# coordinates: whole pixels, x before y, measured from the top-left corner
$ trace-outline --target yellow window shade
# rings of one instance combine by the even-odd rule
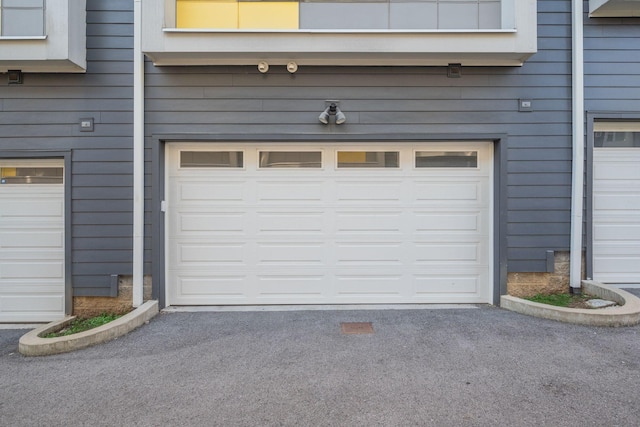
[[[234,0],[177,0],[177,28],[197,28],[220,29],[237,29],[238,25],[238,2]]]
[[[298,2],[269,2],[239,2],[239,29],[298,29],[299,25],[299,6]]]
[[[0,168],[0,175],[2,178],[11,177],[16,177],[17,172],[16,169],[17,168],[12,168],[7,167],[3,168]]]
[[[366,156],[367,152],[338,152],[338,163],[364,163],[367,161]]]

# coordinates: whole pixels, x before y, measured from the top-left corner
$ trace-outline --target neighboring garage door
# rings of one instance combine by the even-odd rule
[[[605,123],[595,123],[596,132],[594,141],[593,172],[593,279],[606,283],[640,283],[640,123]]]
[[[63,318],[65,313],[64,242],[64,191],[62,162],[56,161],[0,161],[1,180],[0,185],[0,322],[36,322],[57,320]]]
[[[488,143],[322,145],[302,144],[279,145],[255,144],[169,144],[167,152],[167,305],[284,304],[422,303],[491,303],[491,208],[492,144]]]

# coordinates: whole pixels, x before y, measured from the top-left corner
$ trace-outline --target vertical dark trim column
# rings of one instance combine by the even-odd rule
[[[64,236],[65,242],[65,249],[64,253],[65,259],[65,314],[70,315],[73,311],[73,291],[72,268],[72,255],[73,251],[72,244],[73,240],[72,231],[72,151],[64,153],[64,195],[65,225]]]
[[[595,118],[593,114],[587,112],[587,120],[586,127],[587,131],[586,140],[586,163],[585,168],[586,174],[585,181],[585,208],[586,212],[585,217],[585,243],[586,247],[585,256],[585,268],[587,281],[593,277],[593,160],[594,138],[594,124]]]
[[[494,288],[493,303],[497,306],[500,302],[500,296],[507,293],[507,274],[508,270],[507,259],[507,153],[508,145],[506,135],[495,140],[494,149],[494,204],[493,208],[494,234],[494,258],[493,262],[494,268]]]
[[[165,145],[164,140],[158,139],[154,139],[152,148],[151,171],[151,193],[152,243],[152,298],[158,300],[160,308],[166,307],[165,282],[165,214],[161,209],[162,202],[164,198],[165,191],[164,184]]]

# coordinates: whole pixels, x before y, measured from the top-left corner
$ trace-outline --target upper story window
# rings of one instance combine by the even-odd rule
[[[20,70],[24,72],[86,72],[86,0],[0,0],[0,74],[12,70]]]
[[[445,66],[452,62],[467,66],[519,66],[537,51],[537,0],[143,0],[142,5],[142,51],[157,65],[256,65],[263,62],[273,65],[284,65],[292,61],[298,65],[405,66]]]
[[[45,35],[45,7],[44,0],[0,0],[0,35],[7,37],[36,37]]]
[[[176,0],[176,28],[224,29],[317,30],[353,30],[357,29],[396,30],[480,29],[502,29],[502,6],[500,0],[287,0],[283,1],[237,0]]]

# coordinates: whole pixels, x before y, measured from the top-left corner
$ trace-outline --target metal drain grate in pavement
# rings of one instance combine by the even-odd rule
[[[340,322],[341,328],[341,332],[344,334],[373,334],[374,332],[373,327],[371,322]]]

